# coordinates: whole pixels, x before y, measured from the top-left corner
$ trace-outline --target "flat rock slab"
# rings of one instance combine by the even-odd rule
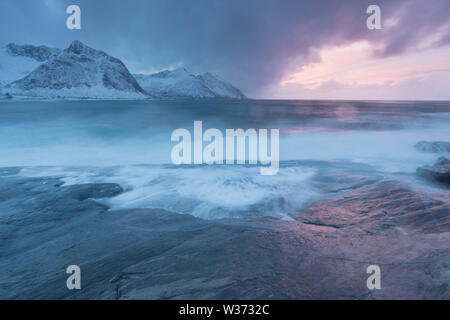
[[[384,180],[360,187],[317,202],[308,208],[291,214],[294,219],[303,223],[339,229],[354,227],[362,229],[371,234],[380,234],[391,228],[399,227],[411,229],[426,233],[450,232],[450,207],[447,203],[417,193],[397,182],[392,180]]]
[[[373,181],[356,177],[349,182],[354,188],[348,190],[338,187],[341,191],[302,210],[292,214],[292,221],[275,216],[243,219],[206,220],[158,209],[134,209],[113,211],[92,198],[115,195],[121,191],[119,186],[111,184],[65,186],[56,178],[23,178],[4,175],[0,181],[0,268],[0,297],[4,299],[387,299],[449,299],[450,228],[448,203],[415,193],[397,182],[389,180]],[[80,265],[82,272],[82,290],[71,291],[66,288],[66,267],[73,264]],[[366,289],[367,267],[373,264],[379,265],[382,273],[382,289],[373,291]]]

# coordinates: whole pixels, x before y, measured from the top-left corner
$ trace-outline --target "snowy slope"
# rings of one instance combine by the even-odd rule
[[[229,83],[217,77],[212,75],[212,74],[208,72],[201,75],[196,75],[210,90],[214,92],[217,96],[222,97],[237,99],[245,99],[246,97],[241,91]]]
[[[196,75],[189,73],[185,68],[180,68],[172,71],[167,70],[154,74],[149,75],[135,74],[134,76],[141,86],[150,94],[156,97],[165,98],[217,98],[240,99],[246,98],[241,91],[230,84],[208,73],[201,75]]]
[[[30,46],[24,51],[20,50],[22,46],[18,46],[14,44],[10,44],[0,48],[0,87],[5,85],[16,80],[23,78],[40,65],[43,62],[36,60],[32,53],[32,49],[37,47]],[[26,52],[28,54],[22,54]],[[44,47],[48,49],[50,48]]]
[[[51,48],[44,46],[23,45],[19,45],[11,43],[6,46],[6,51],[10,56],[17,57],[21,56],[22,57],[26,57],[30,58],[39,62],[44,62],[49,60],[53,57],[59,54],[62,50],[55,48]]]
[[[93,49],[78,41],[74,41],[68,48],[58,53],[50,54],[45,62],[47,53],[43,53],[44,62],[29,74],[23,78],[4,87],[3,91],[16,96],[51,98],[84,98],[107,99],[134,99],[147,98],[148,94],[142,89],[120,60],[110,56],[104,52]]]

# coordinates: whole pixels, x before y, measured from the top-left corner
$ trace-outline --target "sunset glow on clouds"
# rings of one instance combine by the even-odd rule
[[[398,24],[402,20],[394,15],[386,19],[382,30],[374,32],[380,32],[379,41],[370,41],[366,39],[360,39],[342,44],[325,45],[310,50],[315,58],[311,61],[306,61],[293,72],[287,73],[278,85],[268,90],[271,95],[280,98],[290,98],[301,97],[307,99],[381,99],[397,99],[402,100],[423,99],[450,100],[450,45],[449,41],[450,23],[445,24],[430,32],[418,35],[416,41],[409,44],[407,48],[391,54],[382,54],[389,51],[383,37],[388,38],[389,32],[394,33],[398,31]],[[391,41],[388,45],[395,47],[395,42]]]
[[[446,71],[450,71],[450,47],[446,47],[417,52],[386,58],[377,58],[372,55],[373,47],[367,42],[358,42],[345,46],[325,48],[320,51],[321,61],[308,64],[301,68],[301,71],[291,75],[284,81],[280,84],[298,83],[307,89],[318,89],[327,82],[334,81],[339,84],[355,86],[366,85],[379,85],[394,86],[411,79],[422,79],[436,72]]]
[[[303,66],[300,70],[289,75],[280,84],[286,91],[280,90],[280,94],[286,94],[292,97],[295,92],[301,92],[303,97],[309,92],[310,97],[315,97],[319,94],[331,98],[340,96],[336,91],[346,92],[350,88],[356,90],[361,89],[365,91],[370,89],[376,92],[392,92],[388,99],[408,99],[408,93],[400,89],[397,94],[393,94],[395,90],[410,82],[417,82],[426,83],[434,79],[445,82],[439,84],[450,93],[450,46],[425,48],[417,51],[404,53],[400,55],[388,57],[378,57],[373,54],[377,48],[366,41],[361,41],[341,46],[325,47],[319,50],[320,61],[310,63]],[[428,86],[433,83],[429,83],[424,89],[428,90]],[[413,85],[411,90],[418,90]]]

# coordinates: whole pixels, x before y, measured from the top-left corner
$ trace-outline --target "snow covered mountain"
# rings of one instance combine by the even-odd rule
[[[144,91],[130,73],[121,60],[110,56],[104,52],[93,49],[78,41],[74,41],[67,49],[61,51],[44,47],[22,46],[11,46],[12,50],[7,52],[11,57],[19,56],[44,62],[26,76],[3,87],[3,94],[7,93],[16,96],[54,98],[85,98],[108,99],[134,99],[147,98],[148,94]]]
[[[103,52],[89,47],[79,41],[73,41],[66,50],[41,46],[10,44],[0,49],[0,99],[16,97],[47,99],[64,98],[82,99],[86,98],[97,99],[143,99],[153,97],[157,98],[234,99],[246,99],[245,95],[231,84],[209,73],[198,75],[191,74],[185,69],[168,70],[150,75],[132,75],[122,61]]]
[[[4,86],[16,80],[23,78],[40,65],[44,61],[49,58],[52,53],[56,53],[57,49],[53,49],[43,46],[37,47],[29,45],[27,46],[22,46],[14,44],[10,44],[5,47],[0,48],[0,87]]]
[[[152,75],[135,74],[134,76],[144,90],[153,96],[161,98],[193,98],[197,99],[206,98],[212,99],[216,98],[231,99],[246,99],[245,95],[238,89],[229,83],[216,77],[209,73],[198,75],[192,74],[182,67],[173,71],[167,70]]]

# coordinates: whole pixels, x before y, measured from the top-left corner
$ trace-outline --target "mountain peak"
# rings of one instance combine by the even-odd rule
[[[222,80],[208,72],[201,75],[195,75],[191,73],[185,68],[181,67],[173,70],[166,70],[150,75],[135,75],[136,79],[143,89],[155,97],[170,98],[189,98],[202,99],[206,98],[211,99],[246,99],[245,95],[239,90],[226,81]]]
[[[191,75],[191,73],[184,67],[178,67],[180,68],[176,68],[170,71],[172,74],[177,75]]]
[[[83,54],[87,53],[87,54],[97,51],[86,45],[80,41],[78,40],[74,40],[67,49],[68,52],[71,52],[75,54]]]
[[[80,41],[76,40],[71,43],[69,47],[61,52],[54,58],[50,59],[36,68],[26,76],[7,85],[9,91],[16,95],[27,96],[63,97],[76,98],[92,97],[95,98],[128,98],[137,99],[149,97],[148,95],[139,85],[130,73],[122,61],[109,55],[102,51],[96,50],[87,46]]]

